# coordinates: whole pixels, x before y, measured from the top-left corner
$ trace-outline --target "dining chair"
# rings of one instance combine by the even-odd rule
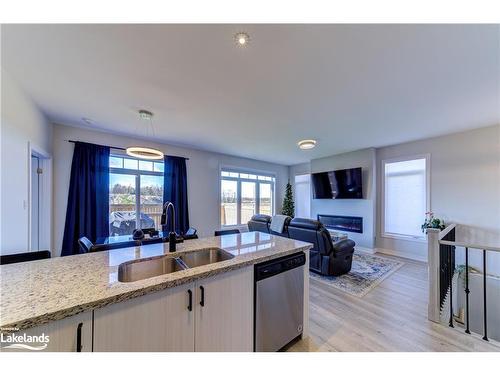
[[[141,241],[141,244],[142,246],[147,245],[161,243],[166,242],[166,238],[160,237],[156,238],[152,238],[144,239]]]
[[[78,239],[78,243],[82,253],[86,253],[90,252],[92,247],[94,246],[93,244],[87,237],[83,236]]]
[[[3,265],[15,263],[25,262],[51,258],[51,252],[47,250],[42,250],[44,251],[39,251],[20,253],[4,255],[0,256],[0,264]]]
[[[140,246],[142,241],[138,240],[131,240],[129,241],[112,243],[102,244],[96,244],[91,246],[90,251],[91,252],[97,252],[110,250],[123,248],[130,247]]]
[[[225,230],[216,230],[214,233],[215,236],[219,236],[231,234],[239,234],[240,232],[240,230],[238,229],[229,229]]]

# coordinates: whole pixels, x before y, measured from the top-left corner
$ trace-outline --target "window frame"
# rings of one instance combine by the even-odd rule
[[[426,212],[431,211],[431,195],[430,191],[431,185],[431,176],[430,172],[431,166],[431,154],[427,153],[428,154],[421,154],[406,156],[395,157],[381,160],[381,220],[380,227],[381,237],[392,239],[404,240],[409,241],[425,243],[427,242],[427,238],[425,234],[421,236],[415,236],[393,233],[385,231],[385,223],[386,191],[386,181],[385,168],[386,164],[423,159],[425,159],[425,171],[426,203]],[[422,223],[425,217],[424,214],[422,217]]]
[[[153,166],[153,171],[142,170],[138,168],[138,169],[123,168],[109,167],[109,174],[114,174],[133,175],[135,178],[135,204],[136,220],[136,229],[141,229],[137,227],[137,225],[141,222],[140,218],[141,206],[140,195],[140,191],[141,181],[140,176],[143,175],[159,176],[163,177],[165,172],[154,171],[154,163]],[[139,165],[139,161],[149,161],[153,162],[164,163],[164,161],[151,160],[132,157],[125,155],[117,153],[112,153],[109,158],[114,157],[125,159],[137,160]],[[109,201],[109,195],[108,198]]]
[[[262,183],[271,185],[271,191],[272,203],[271,208],[272,212],[271,216],[275,214],[276,210],[276,173],[272,172],[235,166],[219,165],[218,178],[218,224],[220,229],[233,229],[231,228],[241,229],[247,227],[247,223],[241,223],[241,182],[250,182],[255,183],[255,212],[258,213],[260,209],[260,184]],[[221,183],[223,180],[236,181],[237,185],[237,224],[225,225],[221,225],[221,207],[222,203],[221,190]],[[221,173],[224,172],[231,172],[241,174],[251,174],[259,176],[270,177],[271,181],[266,180],[252,179],[238,177],[222,176]]]

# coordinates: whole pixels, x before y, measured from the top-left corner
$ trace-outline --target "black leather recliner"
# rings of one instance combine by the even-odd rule
[[[253,215],[251,219],[248,223],[249,231],[257,231],[267,233],[269,233],[270,229],[271,216],[267,215],[259,214],[255,215]]]
[[[282,233],[270,232],[270,227],[271,217],[267,215],[254,215],[248,223],[249,230],[269,233],[307,242],[314,245],[310,250],[310,270],[328,276],[338,276],[349,272],[351,268],[355,242],[348,239],[333,243],[330,234],[321,222],[315,220],[300,218],[294,218],[285,222],[285,227]]]

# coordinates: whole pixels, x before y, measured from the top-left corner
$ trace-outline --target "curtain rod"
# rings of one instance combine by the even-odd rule
[[[122,150],[126,150],[125,148],[110,146],[108,146],[96,144],[97,146],[108,147],[112,148],[113,149]],[[68,142],[72,143],[76,143],[80,141],[68,140]],[[81,142],[84,143],[88,143],[86,142]]]
[[[113,149],[120,150],[126,151],[126,148],[110,146],[99,145],[97,146],[109,147]],[[77,143],[78,141],[71,140],[67,140],[68,142],[73,143]],[[184,160],[188,160],[190,159],[186,157],[180,157],[186,159]],[[168,156],[176,156],[174,155],[165,155]],[[83,142],[81,143],[85,143],[87,142]],[[180,156],[177,156],[175,157],[179,157]]]

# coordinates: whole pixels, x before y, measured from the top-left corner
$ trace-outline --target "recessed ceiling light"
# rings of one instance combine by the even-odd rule
[[[243,32],[238,32],[240,33],[235,34],[235,39],[238,45],[242,47],[247,45],[249,43],[250,39],[249,35],[247,33]]]
[[[305,150],[311,149],[315,147],[316,145],[316,140],[310,139],[306,139],[308,140],[302,140],[298,142],[298,145],[300,149]]]

